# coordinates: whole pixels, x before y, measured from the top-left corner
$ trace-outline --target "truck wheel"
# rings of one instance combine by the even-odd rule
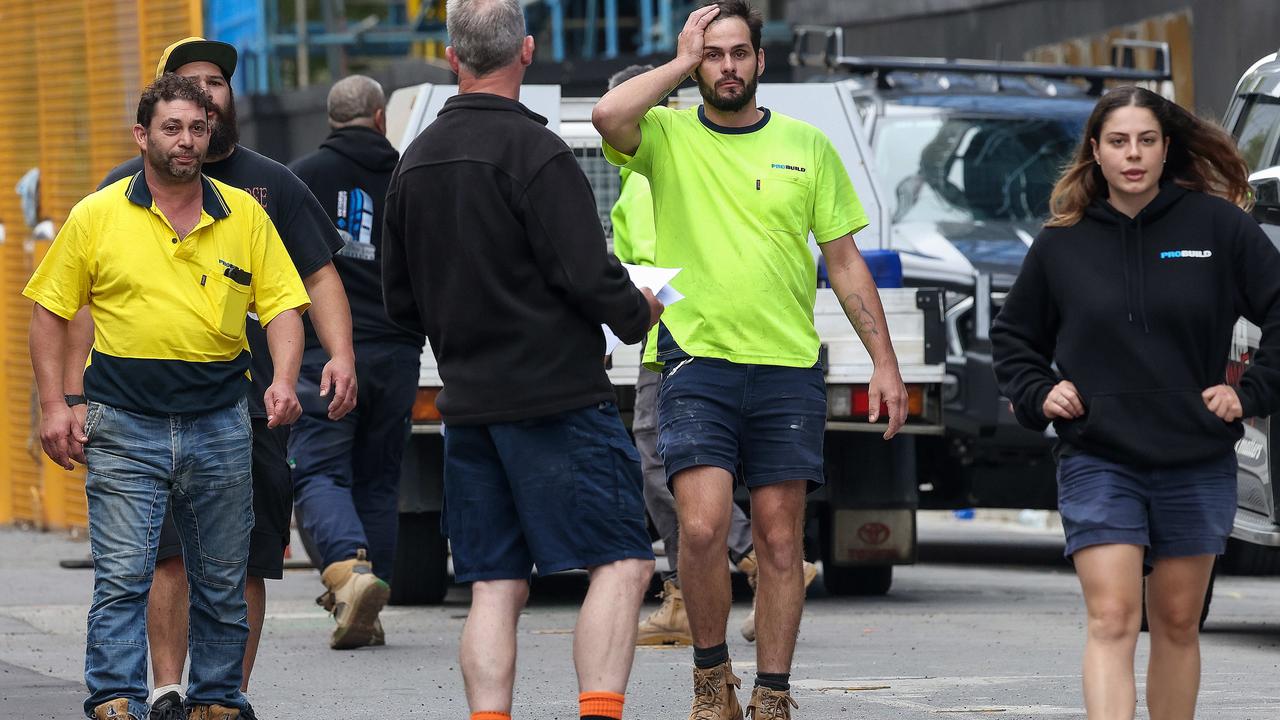
[[[882,596],[888,592],[892,583],[893,565],[850,567],[838,567],[828,563],[824,563],[823,573],[824,583],[828,593],[838,596]]]
[[[400,513],[394,573],[389,603],[393,605],[415,605],[440,604],[444,599],[449,583],[447,564],[447,542],[440,532],[440,512],[423,512],[419,513]]]
[[[1209,580],[1199,621],[1199,629],[1203,630],[1210,609],[1218,567],[1221,562],[1221,557],[1215,564]],[[1143,584],[1143,600],[1141,627],[1141,632],[1149,632],[1149,626],[1146,602],[1147,582],[1144,577]]]
[[[1280,548],[1270,547],[1246,543],[1231,537],[1228,541],[1227,549],[1221,560],[1224,572],[1235,575],[1246,575],[1255,576],[1280,574]]]

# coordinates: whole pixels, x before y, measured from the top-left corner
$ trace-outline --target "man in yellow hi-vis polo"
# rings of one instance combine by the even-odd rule
[[[146,607],[162,520],[171,503],[183,538],[186,567],[191,578],[190,675],[186,711],[199,720],[235,720],[246,705],[240,688],[247,627],[244,588],[252,514],[250,417],[247,405],[249,358],[245,333],[246,311],[254,310],[266,328],[275,374],[264,398],[272,426],[292,423],[301,412],[294,390],[303,346],[301,315],[310,301],[275,229],[257,201],[245,192],[206,178],[200,170],[209,145],[209,97],[192,80],[165,74],[143,92],[133,132],[145,162],[142,172],[110,185],[78,202],[23,293],[35,302],[29,344],[42,407],[41,442],[49,457],[70,470],[73,459],[86,462],[90,535],[96,583],[88,619],[85,714],[98,720],[142,720],[148,716]],[[67,364],[68,322],[82,306],[89,306],[96,331],[89,366],[84,371],[84,396],[63,395]],[[70,408],[87,400],[89,408],[83,429]]]

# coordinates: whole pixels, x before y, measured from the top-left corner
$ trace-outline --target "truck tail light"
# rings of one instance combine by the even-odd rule
[[[442,417],[436,405],[436,401],[440,388],[419,388],[416,395],[411,414],[413,422],[441,422]]]
[[[869,393],[868,386],[861,384],[857,385],[828,385],[828,416],[835,418],[866,418],[869,407]],[[908,416],[919,418],[925,415],[925,393],[924,386],[916,384],[906,385]],[[888,418],[888,407],[881,403],[880,418]]]

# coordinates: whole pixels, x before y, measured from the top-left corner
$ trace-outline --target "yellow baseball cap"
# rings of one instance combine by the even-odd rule
[[[187,37],[168,46],[161,55],[156,71],[156,79],[167,72],[172,72],[190,62],[210,62],[218,66],[223,72],[225,79],[230,80],[236,68],[238,55],[234,46],[224,42],[207,40],[199,37]]]

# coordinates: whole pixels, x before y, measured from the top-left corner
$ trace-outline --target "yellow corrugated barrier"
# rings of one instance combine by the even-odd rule
[[[59,227],[73,205],[93,190],[108,170],[137,152],[130,135],[140,89],[152,80],[161,50],[179,38],[201,34],[201,0],[135,0],[131,3],[90,0],[2,0],[0,7],[0,93],[7,111],[0,113],[0,219],[6,239],[0,245],[0,440],[0,524],[19,522],[50,529],[88,527],[82,468],[70,473],[44,459],[38,440],[39,409],[34,392],[27,341],[31,304],[19,294],[48,243],[33,243],[14,186],[30,168],[39,168],[41,216]]]

